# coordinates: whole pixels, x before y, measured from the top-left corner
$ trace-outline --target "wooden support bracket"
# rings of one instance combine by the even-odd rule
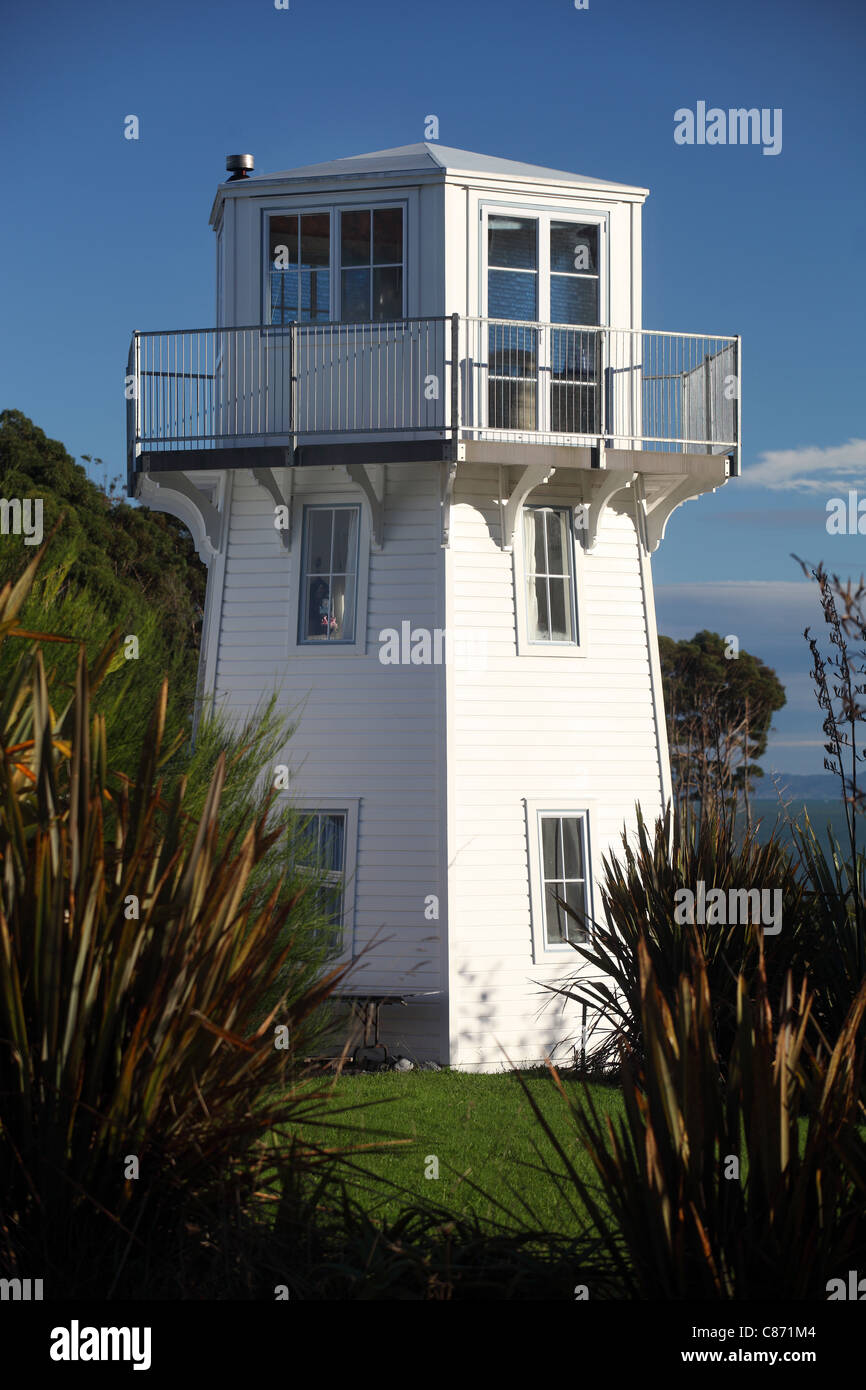
[[[386,466],[382,464],[347,464],[346,471],[348,476],[361,490],[369,506],[371,523],[371,545],[373,550],[381,551],[383,547],[386,475]]]
[[[500,500],[502,531],[501,539],[503,550],[511,550],[518,516],[525,500],[534,489],[549,482],[550,478],[555,474],[556,469],[548,464],[530,464],[525,467],[507,499],[502,496],[502,491],[500,487]]]

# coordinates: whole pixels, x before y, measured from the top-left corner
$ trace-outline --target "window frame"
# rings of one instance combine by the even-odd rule
[[[514,580],[514,602],[516,618],[516,643],[518,655],[539,657],[543,660],[585,658],[588,652],[587,635],[587,613],[583,595],[585,591],[585,552],[578,521],[581,504],[547,497],[537,497],[533,500],[527,499],[519,511],[512,545]],[[574,636],[572,641],[555,641],[539,640],[530,636],[528,606],[528,571],[526,561],[525,512],[537,509],[549,509],[568,512],[568,534],[572,581],[572,617]]]
[[[532,798],[525,801],[533,959],[534,963],[564,961],[582,966],[582,962],[569,942],[551,944],[547,937],[542,829],[542,821],[549,818],[581,820],[582,824],[582,836],[586,877],[585,897],[587,918],[591,925],[594,920],[594,886],[595,876],[593,856],[595,809],[595,800],[583,799],[579,804],[559,802],[553,799]],[[592,941],[592,929],[590,924],[588,941]]]
[[[325,797],[295,796],[289,795],[288,799],[292,807],[300,813],[302,818],[314,814],[320,815],[339,814],[345,816],[343,888],[343,903],[341,924],[342,948],[329,959],[333,962],[344,962],[354,958],[355,938],[357,857],[360,798],[347,796]],[[298,865],[299,870],[303,871],[304,866]]]
[[[285,334],[291,323],[271,323],[270,318],[270,217],[279,217],[329,214],[330,221],[330,315],[329,322],[342,323],[341,249],[339,244],[342,212],[361,212],[400,208],[403,214],[402,277],[402,319],[409,317],[410,281],[409,250],[410,240],[410,199],[403,197],[374,200],[333,202],[323,205],[319,202],[307,204],[301,199],[291,203],[277,202],[274,207],[261,208],[261,265],[260,288],[261,322],[266,338]],[[313,328],[323,326],[324,321],[305,320],[300,323]],[[386,322],[375,320],[346,320],[353,324]]]
[[[551,324],[551,270],[550,239],[552,222],[565,222],[596,226],[598,234],[598,323],[587,327],[606,327],[610,321],[609,259],[610,255],[610,212],[600,209],[584,209],[526,202],[503,202],[480,199],[479,204],[478,292],[479,312],[482,319],[489,318],[488,288],[490,267],[488,263],[489,218],[508,215],[516,219],[533,220],[537,223],[537,323]],[[552,431],[553,381],[551,371],[552,333],[544,332],[536,345],[537,361],[534,404],[535,423],[533,428],[514,426],[514,434],[531,436],[553,434],[558,440],[589,441],[597,437],[577,430]],[[489,350],[486,332],[482,337],[482,358],[486,364]],[[505,427],[488,423],[486,402],[484,408],[485,428],[499,431]],[[553,324],[553,328],[578,328],[582,325]],[[508,320],[509,324],[531,323],[531,320]]]
[[[287,628],[286,655],[293,658],[325,659],[338,662],[343,657],[365,656],[367,649],[367,618],[371,538],[369,508],[358,495],[341,490],[330,495],[320,493],[296,494],[292,511],[289,556],[288,587],[291,608]],[[305,516],[309,509],[330,509],[350,506],[359,511],[357,555],[355,632],[353,641],[299,641],[301,605],[304,598],[304,548]]]
[[[537,297],[539,317],[538,322],[550,323],[550,228],[552,222],[570,222],[581,225],[593,225],[598,227],[598,264],[599,298],[598,325],[585,325],[603,327],[609,325],[609,213],[598,209],[576,209],[526,203],[508,203],[484,201],[480,204],[481,231],[479,249],[479,312],[481,317],[488,318],[488,226],[490,217],[510,215],[516,219],[533,220],[538,223],[537,254]]]
[[[334,226],[330,208],[312,208],[301,207],[281,212],[268,211],[265,216],[265,294],[265,311],[262,322],[270,329],[284,331],[293,324],[315,326],[329,322],[333,316],[334,297],[333,278],[333,244]],[[297,224],[299,267],[300,263],[301,235],[301,219],[308,216],[329,217],[328,241],[329,249],[328,274],[329,280],[328,313],[325,319],[295,319],[275,321],[270,317],[272,311],[271,288],[270,278],[273,268],[271,264],[270,247],[270,222],[273,217],[294,218]],[[300,299],[301,283],[299,274],[298,293]]]
[[[353,324],[399,322],[407,317],[407,284],[408,274],[406,262],[407,246],[407,209],[405,203],[397,202],[341,205],[334,208],[336,240],[332,240],[336,259],[333,273],[336,277],[335,300],[339,321]],[[367,269],[370,273],[370,307],[372,307],[374,269],[391,267],[397,263],[383,263],[378,268],[374,260],[373,214],[377,211],[394,210],[398,208],[402,211],[402,232],[401,289],[402,311],[399,320],[377,320],[373,319],[347,320],[342,319],[342,278],[344,268],[342,262],[342,218],[344,213],[358,213],[369,212],[371,216],[371,259],[368,266],[350,266],[345,269]]]
[[[296,640],[299,647],[345,648],[351,650],[356,644],[359,615],[358,611],[361,534],[361,516],[363,509],[360,502],[304,502],[301,506],[301,516]],[[318,640],[308,635],[301,637],[301,629],[306,627],[306,615],[304,611],[307,584],[308,520],[317,512],[328,512],[334,514],[339,511],[354,511],[357,517],[354,553],[354,608],[351,639],[342,638]],[[335,572],[329,569],[326,573],[330,587],[333,582]],[[352,572],[347,568],[344,573],[347,578]],[[332,551],[333,547],[333,525],[332,521]]]

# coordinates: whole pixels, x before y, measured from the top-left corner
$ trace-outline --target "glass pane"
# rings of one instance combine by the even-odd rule
[[[353,508],[337,509],[334,514],[334,535],[332,569],[334,573],[344,573],[355,568],[355,559],[358,512]]]
[[[331,566],[331,544],[333,520],[333,514],[330,509],[315,509],[307,512],[306,574],[329,572]]]
[[[328,214],[313,214],[301,216],[301,264],[305,267],[328,267],[330,263],[330,218]]]
[[[536,330],[505,325],[491,325],[489,330],[488,368],[490,376],[509,376],[534,380],[537,372],[537,354],[538,334]]]
[[[537,276],[533,274],[517,273],[500,270],[490,270],[488,274],[488,315],[493,318],[502,318],[520,320],[537,321]]]
[[[557,323],[582,324],[593,325],[598,323],[598,280],[552,275],[550,286],[551,310],[551,321]]]
[[[560,890],[560,896],[564,897],[570,910],[568,914],[563,914],[566,924],[567,936],[570,941],[582,942],[588,939],[588,923],[586,913],[586,899],[585,888],[583,884],[570,883],[565,885],[564,890]]]
[[[555,379],[590,381],[595,379],[597,334],[591,330],[560,329],[551,331],[551,374]]]
[[[541,822],[543,859],[543,876],[545,880],[561,878],[563,874],[563,868],[561,860],[559,818],[555,817],[543,817]]]
[[[598,273],[598,226],[563,222],[552,222],[550,236],[551,272],[586,273]]]
[[[336,887],[322,888],[317,894],[317,909],[327,921],[335,926],[340,926],[342,918],[343,898],[342,888]]]
[[[294,269],[276,270],[272,268],[270,272],[271,307],[271,323],[288,323],[298,320],[298,271]]]
[[[536,383],[503,379],[490,379],[488,389],[488,422],[491,428],[510,430],[533,431],[537,428],[536,397]]]
[[[552,640],[563,641],[568,641],[572,639],[571,623],[570,582],[566,579],[551,578],[548,582],[550,598],[550,623]]]
[[[329,633],[330,595],[330,585],[326,578],[318,575],[307,578],[304,609],[304,623],[303,636],[305,640],[327,640]]]
[[[488,266],[536,270],[537,266],[537,221],[501,216],[491,216],[488,221]]]
[[[546,561],[545,557],[543,512],[537,508],[529,508],[525,513],[525,530],[527,566],[529,574],[545,573]]]
[[[301,270],[300,281],[300,321],[327,322],[330,318],[330,276],[328,270],[314,269]]]
[[[356,579],[354,574],[350,573],[343,578],[334,580],[335,590],[338,584],[342,587],[340,621],[340,629],[335,635],[341,640],[348,642],[354,641],[355,634]]]
[[[296,852],[296,862],[302,867],[312,869],[318,862],[319,822],[318,815],[312,814],[307,821],[303,819],[299,827]]]
[[[333,577],[331,587],[327,634],[330,640],[345,640],[344,624],[346,617],[346,578],[343,574]]]
[[[569,575],[567,540],[567,516],[565,512],[550,510],[545,513],[547,528],[548,554],[548,573],[552,575]]]
[[[597,393],[595,386],[559,385],[554,383],[551,392],[551,431],[556,432],[595,434],[598,428],[596,418]]]
[[[391,209],[375,209],[373,215],[373,264],[378,265],[401,264],[403,259],[403,211],[400,207]]]
[[[403,314],[402,280],[403,272],[401,265],[373,270],[373,300],[372,311],[374,321],[387,321],[401,318]]]
[[[298,265],[298,232],[296,216],[282,217],[274,216],[269,219],[269,256],[272,268],[281,269],[289,265]]]
[[[574,817],[566,817],[561,821],[564,852],[564,878],[569,879],[584,879],[582,828],[580,818]]]
[[[370,211],[350,211],[341,213],[341,266],[369,266],[371,255],[371,240]]]
[[[349,322],[370,321],[370,269],[342,271],[341,319]]]
[[[339,814],[324,814],[321,818],[321,841],[320,866],[323,870],[342,873],[344,865],[344,839],[345,817]]]
[[[545,893],[545,915],[548,944],[563,944],[567,939],[567,921],[564,909],[560,907],[556,901],[556,896],[563,897],[563,884],[551,884],[546,886]]]
[[[543,578],[537,578],[529,585],[529,611],[527,616],[529,636],[530,640],[547,640],[549,636],[549,620],[547,586],[547,581]]]

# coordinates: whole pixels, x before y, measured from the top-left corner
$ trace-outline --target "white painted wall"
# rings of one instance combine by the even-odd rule
[[[574,1006],[563,1017],[559,1000],[537,1017],[545,996],[541,985],[566,976],[580,965],[571,951],[563,964],[533,961],[524,797],[549,802],[550,808],[591,809],[591,849],[597,880],[603,851],[618,844],[624,822],[632,826],[636,799],[649,817],[659,812],[662,798],[661,770],[655,730],[652,683],[636,530],[631,516],[606,512],[596,550],[584,557],[578,605],[587,655],[570,658],[516,654],[512,555],[500,549],[496,469],[480,467],[459,472],[452,515],[452,544],[447,566],[449,607],[457,641],[484,626],[487,634],[487,671],[452,670],[448,690],[449,826],[449,911],[452,1062],[466,1068],[495,1068],[504,1062],[501,1044],[513,1062],[537,1061],[580,1027]],[[536,490],[528,500],[573,503],[576,495],[557,475],[548,487]]]
[[[293,770],[293,794],[314,803],[359,799],[357,870],[353,886],[355,953],[380,938],[353,975],[353,985],[424,990],[445,987],[440,923],[424,920],[425,897],[435,893],[445,905],[443,830],[440,820],[444,710],[442,667],[381,665],[379,632],[408,618],[413,627],[441,627],[441,557],[437,474],[409,466],[389,468],[383,551],[371,551],[365,654],[347,654],[333,648],[288,652],[288,637],[297,625],[297,587],[293,566],[300,553],[303,502],[359,501],[361,496],[341,469],[297,469],[295,481],[294,528],[291,553],[286,552],[273,525],[274,501],[246,469],[234,475],[221,606],[215,692],[218,706],[239,716],[250,712],[264,694],[278,688],[282,709],[297,709],[299,723],[284,758]],[[382,1014],[390,1038],[435,1059],[443,1056],[443,1010],[388,1008]]]

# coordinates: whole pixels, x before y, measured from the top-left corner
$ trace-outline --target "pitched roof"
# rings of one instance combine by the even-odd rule
[[[407,174],[455,171],[549,182],[558,182],[644,192],[648,190],[602,179],[458,149],[436,143],[421,142],[287,170],[254,174],[250,181],[333,179],[371,174]]]

